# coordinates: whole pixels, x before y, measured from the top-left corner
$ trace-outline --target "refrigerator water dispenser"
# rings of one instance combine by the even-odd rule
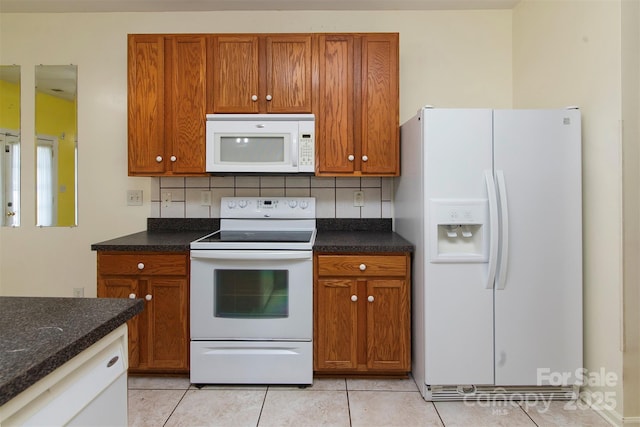
[[[430,231],[436,238],[431,239],[430,262],[488,262],[488,199],[430,199],[430,205],[431,218]]]

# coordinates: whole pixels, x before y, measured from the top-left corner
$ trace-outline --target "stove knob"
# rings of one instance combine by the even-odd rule
[[[300,208],[302,209],[306,209],[309,205],[307,201],[301,201],[300,204]]]
[[[289,207],[291,208],[295,208],[297,205],[297,201],[293,200],[290,200],[288,203]]]
[[[245,208],[247,206],[248,202],[245,200],[241,200],[238,202],[238,206],[241,208]]]
[[[236,204],[235,201],[228,201],[228,205],[227,203],[228,208],[232,209],[235,208]]]

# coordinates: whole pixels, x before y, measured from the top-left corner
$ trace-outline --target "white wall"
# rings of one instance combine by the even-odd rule
[[[640,2],[636,0],[623,0],[622,5],[622,116],[624,125],[623,140],[623,251],[624,273],[623,277],[624,342],[623,364],[624,414],[625,419],[633,417],[640,425],[640,309],[640,262],[640,188],[640,148],[639,144],[640,134]]]
[[[85,296],[95,296],[95,253],[90,251],[90,244],[144,229],[151,210],[147,196],[143,207],[126,207],[126,189],[143,189],[146,196],[150,194],[151,178],[127,178],[126,86],[127,82],[126,33],[300,32],[387,31],[400,32],[400,120],[405,121],[421,106],[428,103],[443,107],[510,107],[512,98],[511,10],[497,11],[310,12],[138,13],[86,14],[0,14],[0,64],[18,64],[22,66],[22,181],[23,199],[21,228],[0,230],[0,295],[71,296],[73,287],[85,287]],[[70,64],[78,64],[79,224],[77,228],[35,228],[34,197],[34,101],[34,65],[39,64]]]
[[[621,74],[621,6],[619,0],[565,1],[551,1],[525,0],[516,6],[513,17],[514,73],[514,108],[543,108],[579,105],[583,116],[583,189],[584,271],[584,366],[591,372],[598,372],[602,368],[619,377],[612,387],[588,387],[595,398],[606,395],[600,393],[613,393],[616,405],[608,414],[614,421],[620,422],[623,414],[621,337],[622,333],[622,147],[620,121],[622,117],[621,104],[622,89]]]

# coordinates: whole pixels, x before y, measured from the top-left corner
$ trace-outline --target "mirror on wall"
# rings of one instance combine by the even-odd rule
[[[2,206],[2,217],[0,225],[15,227],[20,226],[20,118],[20,65],[0,65],[0,206]]]
[[[77,226],[77,220],[77,65],[38,65],[35,70],[36,100],[35,104],[36,164],[36,226]]]

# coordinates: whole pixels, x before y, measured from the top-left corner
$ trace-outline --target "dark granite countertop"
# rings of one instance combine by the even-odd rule
[[[190,250],[190,242],[198,239],[215,230],[207,231],[157,231],[147,230],[91,245],[91,250],[98,251],[140,251],[163,252],[186,252]]]
[[[199,218],[186,219],[178,218],[147,218],[147,230],[90,245],[92,250],[97,251],[139,251],[162,252],[186,252],[190,250],[190,242],[218,230],[220,223],[219,219]]]
[[[317,235],[314,250],[320,252],[412,252],[415,246],[393,231],[391,219],[317,219]],[[217,230],[219,226],[219,219],[162,219],[148,218],[147,230],[91,245],[91,249],[97,251],[129,251],[184,252],[189,251],[190,242]]]
[[[101,339],[141,311],[144,305],[142,300],[95,298],[0,297],[0,405],[2,405]]]
[[[350,253],[379,253],[402,252],[413,252],[415,246],[395,232],[389,231],[318,231],[313,250],[317,252]]]

